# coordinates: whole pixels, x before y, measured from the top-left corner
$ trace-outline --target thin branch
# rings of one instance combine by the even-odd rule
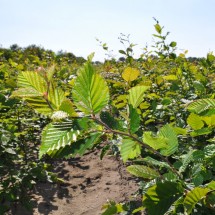
[[[128,137],[134,140],[140,144],[145,148],[149,150],[159,157],[161,157],[159,158],[165,162],[167,162],[170,167],[173,173],[174,172],[179,178],[183,178],[181,176],[171,163],[169,161],[166,157],[163,156],[157,151],[153,148],[143,142],[136,137],[129,133],[124,132],[112,129],[107,125],[95,116],[92,116],[91,119],[95,120],[97,122],[102,125],[106,128],[106,131],[103,131],[107,133],[112,133],[117,134]]]

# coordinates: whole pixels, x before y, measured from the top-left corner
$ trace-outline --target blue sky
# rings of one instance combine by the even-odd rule
[[[170,32],[169,41],[173,40],[177,42],[179,51],[184,50],[188,50],[188,56],[195,56],[200,57],[205,56],[210,51],[215,51],[215,0],[141,0],[0,0],[0,25],[1,29],[0,36],[0,43],[2,47],[8,47],[15,43],[23,47],[33,44],[39,45],[47,49],[51,49],[56,52],[60,50],[71,52],[77,56],[81,56],[85,57],[92,52],[96,52],[95,60],[101,60],[105,57],[104,52],[95,38],[107,43],[117,57],[121,57],[117,50],[124,48],[118,39],[120,33],[130,34],[130,41],[138,45],[135,49],[137,55],[141,53],[146,44],[152,44],[152,35],[154,32],[154,21],[152,17],[156,17],[162,26],[165,26],[165,30]]]

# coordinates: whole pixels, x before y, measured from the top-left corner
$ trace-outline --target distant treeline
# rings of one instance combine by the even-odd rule
[[[23,48],[16,44],[14,44],[9,47],[11,48],[6,48],[0,47],[0,61],[2,62],[9,61],[10,59],[14,62],[19,63],[23,62],[28,63],[35,63],[43,61],[43,62],[58,63],[67,62],[68,64],[73,63],[81,64],[85,62],[86,60],[82,57],[78,57],[74,55],[74,54],[70,52],[66,52],[61,50],[56,53],[55,52],[51,50],[45,49],[43,47],[35,45],[30,45],[26,47]],[[188,57],[187,60],[191,62],[197,62],[203,59],[204,58],[194,57]],[[117,60],[123,62],[127,59],[125,57],[121,57]],[[96,64],[101,64],[101,62],[97,61],[93,62]],[[153,56],[153,58],[157,58],[157,56]]]
[[[16,44],[14,44],[9,47],[11,48],[6,48],[0,47],[0,61],[4,62],[5,61],[9,61],[10,59],[14,62],[18,63],[25,62],[29,62],[34,63],[43,61],[46,62],[54,63],[54,62],[58,63],[63,61],[67,61],[67,63],[74,63],[81,64],[86,61],[83,57],[78,57],[73,54],[74,53],[66,52],[61,50],[56,53],[51,50],[44,49],[43,47],[35,45],[30,45],[24,48],[21,47]]]

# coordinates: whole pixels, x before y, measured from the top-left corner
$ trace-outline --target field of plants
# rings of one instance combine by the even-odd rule
[[[56,54],[51,51],[33,45],[25,48],[14,45],[8,49],[0,48],[0,199],[0,214],[7,214],[16,204],[22,204],[30,211],[32,207],[30,195],[39,182],[49,182],[58,184],[65,183],[64,179],[54,173],[52,166],[55,161],[72,161],[78,157],[84,160],[85,156],[95,152],[98,159],[104,159],[108,156],[114,157],[123,166],[139,188],[135,194],[136,200],[128,201],[132,193],[128,192],[126,201],[120,202],[111,201],[102,203],[100,214],[106,215],[121,214],[147,214],[151,215],[174,214],[215,214],[215,208],[215,101],[215,56],[209,52],[205,58],[186,58],[187,50],[176,55],[177,45],[176,41],[168,42],[168,33],[164,32],[164,28],[156,20],[153,46],[144,48],[143,53],[139,58],[134,58],[133,50],[135,45],[129,41],[129,36],[121,35],[120,40],[124,48],[118,52],[122,55],[118,60],[111,57],[103,63],[93,61],[93,54],[89,55],[87,60],[69,53],[60,52]],[[102,48],[108,53],[109,47],[101,43]]]

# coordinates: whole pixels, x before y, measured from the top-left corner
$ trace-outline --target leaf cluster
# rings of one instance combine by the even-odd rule
[[[119,204],[112,202],[104,206],[104,214],[113,214],[125,212],[131,213],[146,210],[149,215],[164,214],[180,214],[205,213],[211,214],[214,212],[215,198],[214,174],[215,170],[214,121],[215,114],[214,87],[214,72],[215,58],[213,54],[209,53],[206,59],[200,59],[194,62],[186,58],[186,52],[176,55],[176,42],[167,42],[168,32],[164,34],[164,29],[156,19],[153,52],[145,49],[145,53],[135,60],[133,56],[133,44],[123,34],[120,41],[124,44],[129,43],[127,48],[119,52],[125,56],[125,61],[108,60],[103,64],[93,64],[91,54],[88,59],[82,66],[74,67],[66,77],[68,82],[63,84],[61,79],[65,78],[65,72],[60,71],[58,65],[40,70],[20,71],[17,78],[18,89],[14,90],[10,99],[21,99],[38,113],[44,115],[52,121],[43,129],[39,152],[40,160],[46,155],[53,158],[81,156],[87,151],[100,144],[102,148],[101,159],[107,152],[111,153],[112,146],[117,148],[116,153],[127,166],[127,171],[141,180],[142,195],[141,207],[133,209],[129,208],[127,204]],[[105,43],[103,49],[108,49]]]

